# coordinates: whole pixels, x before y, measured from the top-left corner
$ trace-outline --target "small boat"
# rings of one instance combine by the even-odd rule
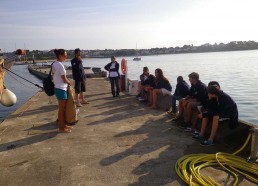
[[[132,59],[134,60],[132,61],[141,61],[141,57],[136,57]]]
[[[138,56],[137,43],[136,46],[136,57],[132,59],[134,60],[132,61],[141,61],[141,57]]]

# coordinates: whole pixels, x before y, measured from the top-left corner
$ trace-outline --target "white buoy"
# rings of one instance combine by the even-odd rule
[[[1,103],[3,106],[10,107],[14,105],[16,103],[17,99],[16,95],[8,89],[4,89],[2,93],[1,99]]]

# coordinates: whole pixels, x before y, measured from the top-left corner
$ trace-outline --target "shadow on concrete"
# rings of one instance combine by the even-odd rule
[[[122,142],[124,137],[142,135],[147,135],[147,138],[137,143],[124,151],[105,158],[101,160],[100,164],[103,166],[108,166],[117,163],[130,156],[139,156],[140,159],[142,156],[147,155],[156,151],[160,151],[157,158],[150,159],[142,163],[135,168],[132,173],[139,176],[139,178],[137,182],[129,184],[131,186],[154,185],[165,185],[170,183],[176,184],[185,185],[177,175],[174,167],[178,159],[184,155],[190,154],[209,153],[225,152],[230,153],[234,152],[236,149],[229,148],[221,144],[217,144],[213,146],[207,147],[200,146],[200,141],[194,140],[192,139],[192,135],[184,132],[183,130],[176,126],[171,124],[171,120],[167,117],[158,120],[148,121],[144,123],[141,127],[135,130],[128,131],[118,134],[113,137],[117,138],[121,138]],[[125,138],[124,141],[128,141]]]
[[[26,116],[35,115],[48,112],[51,112],[55,110],[58,110],[58,106],[55,104],[48,104],[50,105],[45,105],[39,108],[40,109],[32,110],[26,110],[23,112],[18,112],[20,113],[10,115],[8,118],[13,119],[11,118],[16,118],[20,116]]]
[[[150,159],[142,163],[134,169],[132,173],[136,175],[140,176],[136,183],[129,184],[130,186],[155,185],[163,185],[174,182],[183,183],[177,176],[174,170],[174,166],[177,160],[180,156],[185,143],[184,140],[178,142],[178,136],[185,135],[184,133],[180,134],[179,129],[172,126],[169,118],[165,117],[158,120],[146,121],[141,127],[135,130],[127,131],[116,135],[113,137],[124,139],[122,138],[138,135],[147,135],[147,138],[130,147],[130,148],[120,153],[115,154],[109,157],[102,159],[100,163],[103,166],[108,166],[116,163],[130,156],[139,156],[140,159],[142,155],[143,156],[147,156],[151,153],[158,153],[154,151],[159,151],[157,158]]]
[[[57,122],[52,122],[44,125],[34,126],[34,125],[30,128],[29,128],[24,131],[30,131],[37,130],[38,132],[38,130],[42,131],[46,131],[51,130],[58,129],[58,127]]]
[[[114,101],[114,98],[107,102],[103,103],[104,104],[93,106],[97,109],[96,110],[100,109],[101,110],[104,108],[109,108],[108,110],[97,114],[94,114],[85,116],[85,118],[95,117],[100,116],[107,116],[103,119],[86,124],[89,125],[105,124],[117,121],[123,122],[123,120],[130,118],[142,116],[151,113],[153,117],[161,114],[159,110],[155,110],[151,109],[146,106],[143,105],[136,100],[130,96],[128,96],[124,95],[121,99],[117,98],[116,97],[117,101]]]
[[[28,137],[28,138],[21,139],[19,140],[13,141],[3,144],[0,145],[0,152],[6,151],[18,148],[25,146],[30,145],[41,142],[45,140],[48,140],[54,137],[58,134],[56,131],[52,131],[54,132],[42,133]]]

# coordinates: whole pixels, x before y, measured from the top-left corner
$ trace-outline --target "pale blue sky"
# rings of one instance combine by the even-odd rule
[[[70,0],[4,0],[0,0],[0,48],[12,52],[15,48],[15,43],[17,48],[23,48],[25,43],[26,49],[33,49],[46,50],[57,48],[73,49],[77,47],[84,49],[111,49],[134,48],[138,43],[138,48],[181,46],[185,44],[191,44],[198,45],[206,43],[225,42],[240,40],[253,40],[258,41],[258,27],[256,23],[258,19],[258,0],[150,0],[78,0],[74,1]]]

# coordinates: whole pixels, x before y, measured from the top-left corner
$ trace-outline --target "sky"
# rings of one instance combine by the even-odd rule
[[[199,45],[207,43],[226,43],[232,41],[247,41],[251,40],[258,41],[258,13],[257,9],[258,5],[258,0],[147,0],[52,0],[0,0],[0,49],[8,51],[13,51],[17,48],[33,50],[49,50],[55,48],[73,49],[78,47],[85,50],[102,49],[135,49],[137,44],[138,49],[161,47],[171,47],[182,46],[185,44]]]

